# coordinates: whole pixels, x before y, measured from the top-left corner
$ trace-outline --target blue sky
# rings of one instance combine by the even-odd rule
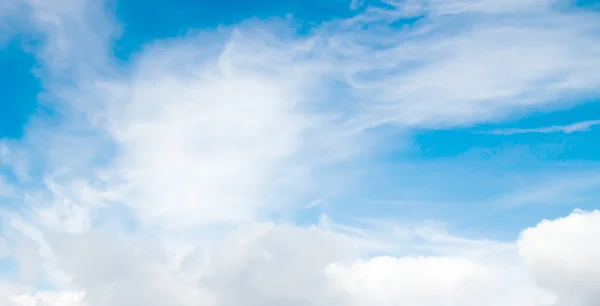
[[[18,37],[4,44],[1,52],[2,70],[2,90],[3,94],[2,109],[2,124],[1,128],[3,137],[12,138],[18,138],[22,136],[24,127],[27,124],[29,117],[35,113],[37,106],[37,95],[42,89],[40,82],[33,74],[33,70],[35,67],[35,59],[33,55],[27,52],[22,49]]]
[[[546,281],[542,270],[558,267],[551,279],[597,279],[598,275],[568,270],[570,260],[595,265],[595,250],[570,243],[599,238],[600,230],[595,224],[600,197],[600,9],[594,1],[519,0],[259,1],[62,0],[52,4],[31,0],[0,1],[0,304],[23,306],[32,301],[47,305],[124,305],[128,303],[189,305],[202,299],[207,305],[228,306],[250,299],[263,306],[292,302],[300,289],[306,305],[400,304],[410,300],[418,306],[437,306],[448,298],[463,306],[493,301],[499,305],[572,305],[599,297],[592,292]],[[412,267],[424,264],[413,277],[439,263],[463,269],[449,271],[453,288],[449,291],[424,278],[432,286],[402,291],[404,279],[389,279],[376,272],[395,268],[398,275],[410,275]],[[276,290],[267,279],[279,277],[280,266],[291,267],[285,288]],[[489,286],[481,296],[459,286],[464,279]],[[492,283],[477,271],[501,267]],[[552,249],[573,248],[566,258],[551,257]],[[107,284],[123,278],[122,289],[106,293]],[[341,297],[312,287],[316,284],[341,290]],[[548,245],[548,235],[562,236],[554,245]],[[158,291],[153,279],[169,279]],[[431,256],[432,263],[419,263],[419,256]],[[157,293],[148,297],[135,290]]]

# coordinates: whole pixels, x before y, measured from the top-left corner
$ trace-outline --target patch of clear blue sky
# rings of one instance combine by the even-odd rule
[[[575,6],[582,8],[589,9],[600,10],[600,1],[596,0],[576,0],[572,2],[574,2]]]
[[[510,147],[527,147],[535,154],[536,160],[559,161],[600,161],[600,141],[593,141],[600,139],[600,126],[591,127],[589,131],[583,131],[571,133],[554,132],[550,133],[521,133],[510,135],[497,135],[486,133],[496,129],[508,128],[531,129],[553,126],[562,126],[585,121],[600,120],[600,101],[592,100],[572,108],[554,111],[532,113],[526,116],[505,120],[500,123],[479,125],[475,128],[461,128],[445,130],[427,130],[414,133],[415,148],[403,154],[394,153],[390,155],[391,159],[411,160],[440,159],[460,156],[472,152],[474,148],[479,148],[483,159],[486,155],[493,157],[498,152]],[[523,159],[519,166],[524,167],[530,166],[531,159]]]
[[[7,138],[18,139],[23,135],[24,127],[27,123],[30,117],[38,108],[37,96],[42,90],[42,86],[40,80],[31,72],[36,66],[36,60],[33,54],[24,51],[23,47],[23,43],[20,37],[15,37],[5,44],[0,44],[0,139]]]

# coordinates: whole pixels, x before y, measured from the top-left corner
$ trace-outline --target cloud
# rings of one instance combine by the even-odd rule
[[[347,179],[345,169],[366,166],[380,136],[368,129],[392,124],[406,128],[436,128],[493,121],[515,112],[557,104],[563,97],[598,94],[600,56],[597,13],[556,8],[547,1],[417,1],[390,2],[387,9],[368,8],[355,18],[325,23],[303,38],[296,35],[285,21],[252,21],[214,32],[198,31],[179,38],[150,43],[125,66],[110,59],[110,44],[119,27],[104,11],[104,2],[73,0],[51,2],[20,1],[19,17],[32,24],[15,29],[44,36],[44,43],[35,49],[48,97],[60,115],[54,121],[35,117],[22,140],[1,143],[2,163],[18,185],[20,209],[2,216],[10,255],[20,262],[22,281],[30,285],[43,283],[52,289],[45,291],[2,284],[0,301],[8,305],[65,304],[94,306],[157,305],[363,305],[367,304],[432,306],[445,305],[553,305],[553,295],[572,306],[588,306],[598,298],[583,280],[580,287],[572,288],[563,280],[578,276],[597,277],[569,264],[573,260],[592,261],[588,244],[577,245],[558,240],[571,252],[555,259],[542,247],[546,232],[590,240],[599,233],[591,225],[571,231],[580,213],[526,230],[517,243],[457,237],[435,226],[406,229],[398,225],[354,227],[330,223],[303,227],[280,221],[311,201],[330,193],[328,181]],[[558,277],[549,282],[542,270]],[[516,254],[517,245],[525,263]]]
[[[81,302],[82,298],[82,294],[78,292],[64,292],[44,291],[33,293],[32,289],[6,283],[0,283],[0,301],[2,305],[13,306],[53,306],[57,305],[66,306],[80,306],[85,305]]]
[[[569,216],[554,220],[545,220],[535,227],[527,229],[521,233],[518,243],[519,251],[530,270],[534,278],[539,285],[557,294],[558,298],[556,305],[579,305],[586,306],[600,304],[600,295],[594,285],[599,281],[600,274],[598,262],[600,255],[600,249],[590,241],[595,241],[600,233],[600,211],[589,212],[577,211]]]
[[[35,49],[38,59],[43,61],[44,70],[39,71],[43,77],[49,77],[48,73],[53,74],[54,82],[71,80],[75,77],[90,73],[87,69],[91,67],[95,69],[101,69],[101,65],[106,62],[108,40],[116,35],[118,30],[107,10],[107,1],[62,0],[51,2],[35,0],[9,0],[15,7],[19,7],[16,18],[20,22],[16,22],[17,31],[22,32],[40,34],[44,37],[42,48]]]
[[[347,60],[344,73],[354,93],[366,102],[357,124],[369,127],[390,123],[413,127],[441,127],[479,123],[502,118],[517,110],[525,111],[552,105],[568,97],[584,93],[595,94],[599,79],[588,70],[590,62],[597,63],[600,52],[596,46],[597,36],[591,29],[600,26],[592,14],[575,10],[553,9],[549,1],[529,1],[525,3],[510,1],[491,2],[487,1],[395,1],[393,10],[369,10],[364,16],[349,23],[348,28],[333,27],[328,47],[337,57]],[[382,17],[387,23],[381,25]]]
[[[376,303],[380,305],[397,305],[401,304],[422,305],[479,305],[486,302],[492,305],[541,305],[547,298],[543,292],[537,292],[535,286],[530,283],[523,282],[517,278],[511,279],[512,273],[498,270],[492,266],[488,266],[463,258],[425,257],[404,257],[400,258],[384,257],[378,257],[365,262],[356,262],[349,267],[345,266],[333,265],[329,267],[328,271],[335,279],[352,297],[352,301],[346,305],[364,305],[368,303]],[[501,282],[520,282],[523,287],[513,286],[506,288]],[[504,269],[511,268],[504,265]]]
[[[364,0],[352,0],[350,6],[351,9],[354,10],[358,9],[359,8],[364,4]]]
[[[370,9],[355,19],[326,23],[307,38],[300,38],[285,30],[286,22],[250,22],[216,32],[192,33],[186,37],[150,44],[126,67],[120,67],[107,56],[111,37],[117,28],[96,4],[79,2],[50,5],[26,1],[37,30],[46,33],[48,43],[39,52],[55,97],[66,115],[60,128],[41,125],[29,131],[29,143],[22,150],[43,153],[38,158],[56,175],[56,166],[65,180],[78,180],[95,187],[104,200],[131,208],[136,217],[174,229],[185,229],[193,226],[242,221],[297,205],[292,198],[318,197],[319,176],[342,159],[358,164],[360,154],[376,148],[364,130],[392,123],[406,127],[437,127],[479,123],[497,119],[515,110],[544,106],[571,92],[592,93],[599,81],[593,65],[600,56],[595,31],[600,25],[591,13],[553,10],[542,1],[528,2],[524,8],[510,1],[501,4],[428,1],[424,7],[413,2],[392,3],[394,8],[386,11]],[[393,24],[414,16],[423,16],[418,22],[397,29]],[[63,152],[70,145],[86,149],[76,155]],[[487,14],[485,20],[464,14]],[[457,18],[465,21],[447,31]],[[532,15],[527,18],[519,18],[523,9]],[[342,83],[341,90],[331,84]],[[104,173],[101,181],[95,173]],[[94,18],[80,18],[92,13]]]
[[[47,235],[49,245],[59,260],[58,267],[72,277],[71,286],[85,290],[82,302],[86,305],[128,305],[142,302],[151,305],[196,305],[199,301],[206,305],[238,305],[243,301],[252,305],[279,305],[284,302],[299,305],[338,305],[342,306],[371,304],[392,305],[408,303],[427,306],[448,305],[479,305],[485,302],[495,305],[554,305],[554,295],[561,296],[563,288],[569,288],[570,278],[552,277],[553,286],[548,286],[543,280],[531,279],[527,267],[536,275],[537,271],[552,271],[553,263],[542,256],[552,256],[558,264],[565,262],[561,271],[584,282],[588,278],[577,278],[582,270],[567,263],[585,259],[594,261],[593,248],[577,242],[596,235],[592,219],[571,235],[553,245],[548,238],[537,233],[563,233],[560,219],[524,231],[517,245],[525,261],[526,268],[514,252],[497,250],[486,254],[469,252],[457,254],[421,256],[415,255],[378,256],[361,259],[371,247],[354,236],[338,233],[319,227],[300,228],[295,226],[253,223],[241,226],[218,239],[215,243],[192,242],[193,248],[174,262],[167,244],[148,238],[119,238],[101,233]],[[459,239],[445,244],[455,245],[464,251],[483,247],[490,242],[473,241],[467,246]],[[568,218],[570,224],[581,224],[576,213]],[[580,298],[592,298],[595,290],[583,291]],[[570,305],[595,305],[571,300]],[[428,244],[437,244],[436,238],[425,238]],[[562,243],[570,243],[568,248],[564,250]],[[556,256],[556,249],[565,251]],[[428,237],[438,236],[431,231]],[[386,242],[394,243],[390,236]]]
[[[277,305],[285,302],[300,305],[360,305],[376,303],[391,305],[410,303],[417,305],[479,305],[486,301],[492,305],[595,305],[596,301],[593,278],[599,275],[592,267],[598,254],[592,244],[582,242],[599,235],[594,225],[599,212],[576,212],[566,218],[543,222],[521,233],[517,246],[527,268],[522,265],[516,255],[489,254],[482,257],[462,256],[392,256],[373,257],[367,260],[355,259],[362,246],[352,237],[317,228],[303,228],[258,224],[241,227],[210,247],[198,245],[177,268],[169,269],[166,263],[167,258],[159,245],[137,242],[134,252],[131,242],[95,234],[80,236],[63,236],[53,242],[56,251],[63,259],[62,265],[76,275],[75,282],[82,284],[89,290],[85,300],[92,305],[117,305],[143,301],[152,305],[166,302],[177,305],[192,305],[202,300],[209,305],[237,305],[244,300],[253,305]],[[534,280],[529,277],[528,270],[534,275]],[[554,304],[554,294],[559,299]]]
[[[222,53],[204,56],[196,51],[203,40],[175,42],[166,49],[159,45],[140,58],[135,73],[127,83],[111,85],[114,92],[119,92],[106,112],[106,129],[121,150],[109,172],[120,185],[112,187],[114,199],[134,207],[144,219],[162,218],[172,226],[246,220],[271,201],[279,201],[276,194],[294,192],[293,185],[306,180],[317,160],[309,160],[312,152],[319,149],[307,145],[319,146],[321,136],[316,133],[327,132],[326,117],[321,118],[308,110],[307,95],[316,93],[307,86],[315,76],[309,74],[313,69],[289,61],[290,50],[279,51],[276,47],[262,46],[246,38],[249,33],[235,35],[224,46]]]
[[[587,121],[578,122],[566,125],[557,125],[545,127],[537,128],[522,128],[524,129],[516,128],[498,129],[488,132],[489,134],[504,135],[524,134],[529,133],[541,133],[545,134],[550,133],[564,133],[569,134],[577,132],[583,132],[588,131],[595,126],[600,125],[600,120],[591,120]]]

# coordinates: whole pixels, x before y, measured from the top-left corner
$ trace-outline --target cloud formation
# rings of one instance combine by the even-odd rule
[[[595,245],[589,242],[597,239],[598,227],[599,211],[587,212],[577,211],[567,217],[551,221],[547,220],[542,222],[535,227],[522,232],[518,243],[520,252],[537,283],[541,286],[557,294],[557,305],[595,305],[600,303],[600,295],[593,284],[597,283],[600,274],[597,263],[600,253],[600,249]]]
[[[517,128],[501,129],[494,130],[489,132],[490,134],[503,135],[509,135],[531,133],[564,133],[569,134],[577,132],[583,132],[588,131],[595,126],[600,125],[600,120],[590,120],[564,125],[558,125],[538,128],[520,129]]]
[[[238,305],[245,302],[254,305],[277,305],[284,303],[303,305],[360,305],[378,303],[385,305],[408,303],[415,305],[479,305],[486,302],[492,305],[597,305],[598,299],[594,285],[599,273],[594,268],[598,250],[588,242],[599,234],[598,224],[600,212],[578,212],[564,218],[544,221],[534,227],[523,231],[513,250],[484,256],[378,256],[367,259],[353,259],[364,245],[352,238],[316,227],[306,228],[285,225],[255,224],[242,227],[227,235],[215,245],[205,248],[199,244],[176,265],[169,264],[170,259],[160,245],[148,240],[133,242],[97,233],[55,236],[50,242],[56,256],[60,258],[59,266],[73,276],[73,283],[85,290],[86,294],[71,292],[43,292],[31,295],[27,290],[4,285],[4,298],[13,301],[14,305],[26,305],[36,300],[50,303],[62,299],[76,305],[125,305],[133,303],[188,305]],[[512,252],[518,250],[524,263]]]
[[[417,227],[396,235],[387,226],[371,228],[324,222],[307,226],[296,225],[285,218],[330,191],[328,181],[348,179],[344,169],[366,167],[378,143],[373,131],[392,125],[405,131],[475,124],[498,120],[513,113],[577,102],[580,96],[598,94],[600,59],[598,14],[564,6],[558,1],[387,1],[386,7],[369,7],[352,19],[325,22],[307,36],[296,36],[287,21],[250,21],[222,30],[193,32],[180,38],[151,42],[126,65],[110,57],[110,43],[120,27],[101,1],[67,0],[62,1],[10,0],[11,31],[42,35],[45,43],[35,48],[49,103],[59,112],[59,119],[33,118],[23,140],[0,142],[0,165],[11,180],[0,178],[0,198],[11,195],[10,203],[20,209],[3,209],[2,234],[7,256],[20,262],[19,281],[0,283],[0,303],[13,306],[46,305],[84,306],[169,305],[410,305],[421,306],[456,305],[588,306],[600,303],[593,287],[600,274],[595,267],[598,250],[590,242],[600,235],[599,212],[579,212],[524,230],[517,241],[478,240],[457,236],[435,227]]]

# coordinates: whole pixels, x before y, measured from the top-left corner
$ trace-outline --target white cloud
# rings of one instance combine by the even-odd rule
[[[283,192],[290,192],[289,182],[299,183],[296,178],[311,170],[300,153],[306,152],[305,143],[315,139],[314,129],[322,126],[321,119],[308,113],[305,109],[307,89],[304,85],[311,77],[305,67],[292,65],[284,58],[289,52],[259,46],[250,41],[234,39],[228,43],[223,53],[205,58],[196,51],[201,41],[170,46],[167,50],[148,51],[148,55],[141,58],[132,80],[117,90],[125,93],[115,99],[107,115],[107,128],[118,144],[120,153],[111,171],[122,186],[122,190],[114,194],[115,199],[135,208],[145,220],[164,219],[172,226],[185,226],[201,223],[240,221],[252,217],[258,209],[277,199],[270,196]],[[239,63],[241,57],[253,57],[253,63]],[[280,68],[268,66],[277,61],[283,62]],[[120,190],[118,185],[112,190]]]
[[[545,134],[552,133],[562,133],[571,134],[571,133],[588,131],[595,126],[600,125],[600,120],[590,120],[564,125],[556,125],[544,127],[536,128],[514,128],[498,129],[490,131],[489,134],[504,135],[524,134],[529,133],[541,133]]]
[[[536,288],[535,284],[527,280],[524,273],[515,273],[510,265],[486,265],[464,258],[424,257],[403,257],[399,258],[385,257],[379,257],[363,262],[356,262],[349,266],[332,265],[328,268],[328,272],[335,280],[352,297],[347,305],[364,305],[368,304],[387,305],[458,305],[462,306],[487,304],[488,305],[541,305],[551,300],[550,296]],[[507,286],[509,282],[513,283]]]
[[[82,301],[83,293],[71,291],[36,291],[32,288],[17,284],[13,284],[5,281],[0,281],[0,304],[8,306],[79,306],[86,306]]]
[[[569,216],[554,220],[546,220],[537,225],[522,232],[518,242],[519,250],[537,283],[544,288],[558,294],[558,305],[578,305],[585,306],[598,305],[600,301],[600,294],[597,289],[597,285],[600,280],[600,247],[597,242],[600,236],[600,211],[586,212],[577,211]]]
[[[10,0],[21,8],[18,12],[20,21],[17,26],[21,27],[20,32],[24,31],[43,34],[46,38],[44,46],[37,51],[38,58],[44,62],[45,69],[40,71],[42,77],[48,77],[49,71],[55,79],[51,83],[47,78],[48,86],[57,81],[71,80],[91,72],[86,70],[90,67],[101,69],[106,60],[107,52],[107,41],[116,34],[117,30],[107,10],[107,1],[58,0],[50,2],[41,0]]]
[[[81,0],[53,5],[29,0],[30,13],[38,28],[47,34],[49,43],[41,54],[54,89],[53,93],[68,111],[63,127],[48,130],[43,124],[29,131],[31,145],[23,147],[30,152],[43,152],[38,158],[50,165],[51,177],[59,171],[66,181],[74,179],[98,188],[103,200],[130,206],[136,215],[147,221],[153,221],[173,229],[224,222],[237,222],[295,205],[294,200],[313,192],[320,183],[317,179],[331,161],[361,152],[369,143],[364,141],[366,134],[344,133],[389,123],[422,127],[476,123],[495,119],[513,110],[545,105],[572,91],[587,92],[595,90],[599,81],[592,63],[600,62],[594,29],[600,26],[592,14],[544,9],[525,19],[518,16],[523,8],[510,1],[494,6],[478,3],[429,1],[420,10],[426,18],[412,26],[398,29],[372,22],[366,30],[358,30],[355,22],[330,22],[308,39],[298,39],[283,32],[286,23],[250,23],[230,32],[192,34],[184,38],[155,43],[147,47],[127,69],[118,68],[105,56],[114,27],[99,8]],[[411,3],[395,3],[398,20],[411,8]],[[480,13],[484,7],[488,18],[484,20],[460,15],[470,11]],[[445,29],[459,16],[467,21],[450,33]],[[69,86],[56,82],[65,72],[63,65],[68,66]],[[87,149],[72,155],[64,151],[65,146],[77,146]],[[329,86],[340,79],[346,83],[343,92]],[[369,10],[364,16],[383,19],[383,12]],[[546,7],[546,2],[531,1],[527,6]],[[90,174],[91,167],[107,175],[99,180],[96,170]],[[73,48],[75,41],[86,48]],[[94,12],[94,18],[82,18]]]
[[[600,232],[597,228],[599,212],[576,212],[570,216],[552,221],[545,221],[533,228],[523,231],[517,245],[527,267],[523,266],[515,255],[498,253],[474,257],[468,255],[423,257],[419,256],[379,257],[364,260],[356,259],[365,246],[353,238],[318,228],[304,228],[259,224],[242,227],[228,235],[214,246],[200,245],[175,269],[169,269],[165,262],[167,258],[160,245],[121,240],[100,234],[89,233],[84,236],[61,235],[51,239],[54,250],[61,258],[61,266],[74,276],[74,283],[88,290],[86,301],[92,305],[126,305],[133,302],[166,303],[177,305],[193,305],[199,301],[205,301],[209,305],[239,305],[243,300],[252,305],[277,305],[285,302],[300,305],[358,305],[369,304],[394,305],[405,303],[416,305],[479,305],[484,302],[493,305],[571,305],[578,306],[597,305],[595,285],[600,273],[595,268],[599,250],[592,242]],[[558,298],[557,304],[553,302],[555,293]],[[475,244],[461,248],[479,247]],[[529,270],[535,278],[530,279]]]
[[[63,306],[86,306],[82,301],[83,294],[79,292],[63,292],[47,291],[33,292],[32,288],[27,288],[17,285],[2,282],[0,285],[0,304],[8,306],[54,306],[58,305]]]
[[[196,248],[175,265],[169,265],[170,257],[167,245],[145,238],[119,238],[99,232],[83,234],[47,234],[47,240],[54,255],[59,258],[57,267],[72,277],[69,287],[86,291],[83,301],[89,305],[130,305],[135,302],[150,305],[196,305],[200,302],[205,305],[279,305],[283,303],[297,305],[334,305],[345,306],[371,304],[390,305],[406,304],[430,306],[453,305],[461,306],[486,304],[535,306],[552,305],[557,287],[546,287],[549,292],[540,289],[527,272],[514,252],[496,251],[486,254],[466,250],[484,247],[490,243],[473,241],[466,246],[463,239],[446,240],[443,244],[463,248],[462,255],[436,255],[427,257],[416,255],[417,249],[405,255],[373,257],[365,257],[371,247],[355,237],[341,234],[318,227],[301,228],[287,225],[261,224],[250,224],[240,227],[212,243],[192,242]],[[548,268],[546,260],[535,255],[547,238],[528,234],[545,226],[542,222],[536,229],[525,231],[518,245],[527,263],[534,273],[538,267],[543,271]],[[577,256],[582,248],[593,249],[573,242],[568,255]],[[434,245],[441,241],[431,232],[425,240]],[[582,227],[581,235],[593,237],[593,228]],[[556,278],[554,283],[568,287],[569,279]],[[387,242],[403,244],[390,237]],[[575,306],[584,306],[589,304],[570,303]],[[580,258],[593,258],[593,253]],[[532,258],[528,249],[536,252]],[[576,269],[566,273],[579,273]]]
[[[552,291],[564,305],[587,306],[599,301],[590,286],[600,272],[581,268],[583,263],[595,264],[592,240],[599,234],[589,219],[598,214],[577,214],[526,230],[517,245],[535,279],[530,278],[515,253],[514,242],[481,241],[458,237],[434,226],[407,230],[400,237],[365,227],[353,231],[343,226],[300,227],[273,222],[257,223],[272,214],[293,211],[306,197],[319,198],[325,180],[342,176],[335,166],[341,161],[356,165],[370,140],[364,129],[391,123],[413,127],[432,127],[479,123],[497,119],[512,111],[543,107],[572,94],[596,94],[599,83],[600,54],[597,31],[600,26],[596,13],[555,10],[548,1],[453,1],[399,2],[393,11],[370,10],[356,19],[327,23],[306,39],[287,34],[284,23],[259,22],[244,24],[229,32],[201,33],[149,45],[126,67],[118,66],[106,56],[115,26],[101,11],[102,2],[68,0],[54,3],[29,0],[24,2],[35,32],[43,32],[49,43],[37,52],[43,67],[42,77],[65,117],[55,126],[41,120],[29,126],[26,139],[19,143],[2,143],[2,160],[19,179],[26,208],[19,218],[8,213],[6,225],[12,243],[26,245],[16,256],[22,265],[21,275],[26,282],[46,281],[54,289],[46,292],[1,285],[0,301],[8,305],[180,305],[401,305],[430,306],[509,305],[536,306],[553,304]],[[412,26],[396,28],[380,20],[395,21],[422,14],[426,17]],[[567,238],[550,243],[546,234]],[[124,219],[110,222],[115,211]],[[580,286],[569,288],[570,279]],[[551,256],[557,247],[564,252]],[[581,228],[574,224],[587,220]]]
[[[593,13],[585,13],[574,10],[549,9],[548,1],[531,1],[526,4],[532,10],[523,10],[523,3],[515,1],[494,1],[495,5],[488,5],[489,1],[428,1],[422,6],[415,1],[397,2],[397,9],[392,11],[373,11],[343,28],[333,26],[328,48],[345,63],[340,65],[356,95],[367,102],[358,119],[360,125],[368,127],[389,123],[396,123],[404,126],[429,127],[467,125],[501,119],[512,112],[543,108],[560,103],[578,103],[576,94],[596,94],[600,79],[592,71],[600,61],[600,50],[597,46],[598,17]],[[380,22],[384,16],[388,22],[409,22],[406,26],[394,30]],[[403,18],[423,14],[423,18],[413,23]]]

